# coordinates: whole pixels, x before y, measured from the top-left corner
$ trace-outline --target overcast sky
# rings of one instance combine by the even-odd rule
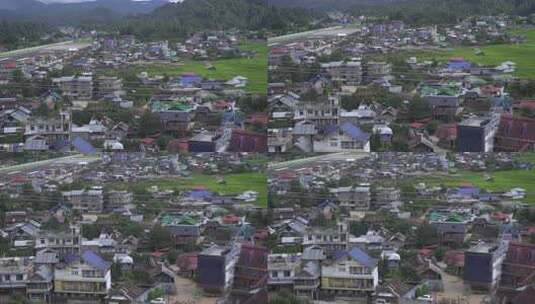
[[[79,2],[96,1],[94,0],[38,0],[45,3],[75,3]],[[181,0],[168,0],[171,2],[178,2]],[[151,1],[149,0],[132,0],[135,1]]]

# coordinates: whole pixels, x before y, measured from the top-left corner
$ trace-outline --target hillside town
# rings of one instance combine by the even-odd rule
[[[62,44],[0,58],[0,151],[12,152],[29,151],[74,151],[89,153],[101,151],[186,152],[265,152],[267,140],[265,133],[267,117],[262,108],[265,103],[265,84],[251,68],[255,65],[261,65],[265,60],[260,49],[266,44],[237,31],[233,32],[200,32],[181,42],[157,41],[141,41],[132,36],[107,35],[91,32],[78,42]]]
[[[262,245],[269,234],[264,222],[266,210],[266,196],[265,160],[241,154],[155,155],[140,153],[107,153],[96,156],[67,155],[47,161],[29,162],[1,166],[0,185],[1,214],[0,303],[152,303],[267,303],[267,249]]]
[[[338,17],[340,26],[270,39],[268,100],[270,116],[268,150],[273,153],[290,152],[390,151],[419,152],[512,152],[533,150],[535,122],[533,114],[535,104],[533,92],[527,92],[532,69],[525,58],[519,56],[519,60],[526,60],[521,64],[507,55],[508,46],[520,50],[531,46],[533,26],[526,17],[501,15],[471,17],[449,26],[434,25],[415,27],[396,20],[378,20],[364,16],[352,19],[344,15]],[[494,62],[505,59],[494,64],[475,62]],[[486,55],[487,48],[494,53]]]
[[[532,256],[535,251],[533,240],[533,204],[534,160],[531,156],[508,153],[487,154],[479,153],[450,154],[418,153],[391,153],[343,154],[305,159],[298,163],[290,161],[271,164],[268,179],[272,206],[271,222],[269,226],[268,287],[274,298],[292,296],[305,302],[320,301],[385,304],[390,303],[501,303],[525,304],[532,303],[535,289],[532,279],[534,273]]]

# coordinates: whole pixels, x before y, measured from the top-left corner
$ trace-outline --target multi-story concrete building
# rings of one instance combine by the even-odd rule
[[[339,102],[339,97],[332,95],[328,97],[327,102],[320,102],[302,101],[297,104],[294,113],[294,121],[308,121],[314,124],[317,129],[322,129],[327,126],[332,125],[337,125],[338,123],[340,109]]]
[[[51,303],[53,288],[53,268],[47,265],[36,265],[34,270],[29,276],[26,288],[26,296],[30,302],[41,303]]]
[[[325,63],[321,64],[321,68],[323,72],[331,78],[333,82],[338,83],[345,86],[355,86],[359,85],[362,81],[362,66],[361,62],[359,58],[353,58],[348,61],[340,61]]]
[[[51,117],[47,117],[33,116],[26,121],[24,134],[27,142],[35,138],[42,138],[46,143],[49,146],[67,141],[70,139],[71,123],[71,116],[69,112],[65,111],[60,111],[59,116]]]
[[[57,256],[64,257],[70,254],[78,252],[81,243],[81,239],[80,228],[77,226],[72,226],[68,229],[59,231],[44,231],[39,234],[36,238],[35,245],[36,250],[52,249],[59,254]]]
[[[392,71],[392,65],[386,62],[371,61],[366,64],[368,80],[373,79],[375,79],[389,75]]]
[[[268,269],[269,275],[268,284],[271,290],[275,290],[286,287],[287,288],[292,286],[294,281],[295,271],[296,268],[300,262],[300,254],[270,254],[268,257]]]
[[[310,246],[318,246],[322,248],[325,252],[326,256],[333,256],[336,252],[348,249],[347,248],[348,236],[348,225],[344,222],[339,222],[336,227],[330,228],[311,228],[306,231],[303,238],[303,246],[307,247]]]
[[[82,213],[101,213],[103,210],[103,191],[100,189],[91,189],[87,190],[82,188],[81,190],[77,190],[67,191],[62,193],[64,197],[72,206],[73,210],[76,210]]]
[[[106,296],[111,287],[111,263],[106,261],[93,251],[87,250],[81,254],[68,260],[66,264],[59,264],[55,267],[54,276],[54,292],[57,298],[62,300],[69,299],[92,299],[99,301]]]
[[[111,95],[118,97],[125,95],[127,93],[123,89],[123,80],[117,77],[100,76],[96,81],[96,85],[97,93],[99,97],[103,97]]]
[[[459,124],[458,128],[457,145],[459,152],[492,152],[494,148],[495,137],[498,129],[499,119],[499,115],[494,115],[487,117],[481,117],[471,118],[464,120]]]
[[[327,296],[338,298],[349,298],[353,301],[366,303],[373,292],[378,285],[378,261],[372,258],[364,251],[358,247],[354,247],[335,256],[335,258],[329,262],[322,264],[321,269],[321,292]]]
[[[234,277],[235,266],[238,260],[240,253],[240,247],[237,243],[229,246],[221,246],[215,245],[204,250],[199,254],[198,259],[197,274],[198,272],[198,283],[201,288],[208,292],[217,293],[223,293],[229,290],[233,283]]]
[[[127,205],[132,204],[133,200],[133,193],[125,190],[112,190],[107,193],[107,207],[109,210],[113,210],[123,208]]]
[[[334,194],[339,202],[340,206],[341,207],[349,211],[365,211],[369,210],[370,206],[371,197],[370,192],[370,187],[367,185],[363,185],[354,187],[352,186],[345,187],[341,187],[330,189],[330,193]]]
[[[498,286],[498,282],[501,276],[502,270],[502,264],[505,258],[509,242],[503,241],[496,243],[481,243],[471,248],[465,252],[465,256],[464,265],[465,265],[463,277],[465,282],[469,284],[472,289],[484,290],[488,292],[493,293]]]
[[[33,265],[28,257],[7,257],[5,258],[0,258],[0,302],[5,303],[9,302],[9,298],[15,295],[25,295],[26,287],[30,274],[33,268]]]
[[[57,85],[61,89],[63,96],[64,96],[73,100],[91,100],[93,96],[93,78],[90,76],[67,76],[53,79],[53,83]]]

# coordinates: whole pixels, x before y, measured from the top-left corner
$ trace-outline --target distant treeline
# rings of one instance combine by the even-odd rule
[[[402,20],[410,24],[418,25],[421,24],[435,24],[454,23],[461,19],[465,18],[472,15],[494,15],[503,13],[508,14],[522,15],[526,16],[535,12],[535,0],[404,0],[387,4],[373,5],[359,5],[352,7],[347,11],[354,15],[368,15],[385,16],[391,19]]]
[[[186,37],[195,32],[207,30],[224,30],[233,29],[250,30],[263,32],[284,33],[296,29],[307,29],[312,20],[323,17],[323,13],[301,8],[282,8],[267,5],[265,0],[188,0],[181,3],[169,4],[156,9],[151,14],[132,16],[121,19],[113,24],[115,30],[123,34],[132,34],[144,38],[161,38]]]
[[[520,15],[526,16],[535,12],[535,0],[294,0],[290,1],[286,0],[268,0],[269,3],[280,7],[298,7],[326,11],[340,11],[349,13],[355,16],[363,15],[372,16],[380,16],[398,20],[402,20],[410,24],[416,25],[425,24],[436,24],[453,23],[461,19],[471,15],[494,15],[502,13]]]
[[[51,34],[55,31],[52,28],[46,25],[30,22],[8,21],[0,21],[0,45],[4,48],[9,49],[13,49],[25,47],[38,43],[44,35]]]

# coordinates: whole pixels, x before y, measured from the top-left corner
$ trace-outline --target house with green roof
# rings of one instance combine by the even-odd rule
[[[159,221],[160,224],[169,231],[174,241],[174,246],[177,248],[182,248],[189,245],[197,245],[200,239],[202,219],[197,215],[182,213],[165,213],[160,216]]]

